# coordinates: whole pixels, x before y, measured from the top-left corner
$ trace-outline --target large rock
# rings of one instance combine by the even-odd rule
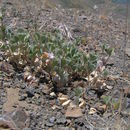
[[[28,115],[26,113],[22,108],[17,108],[17,109],[9,113],[3,114],[5,115],[0,116],[0,130],[5,130],[3,129],[10,130],[23,130],[24,128],[29,126],[29,123],[30,119]]]

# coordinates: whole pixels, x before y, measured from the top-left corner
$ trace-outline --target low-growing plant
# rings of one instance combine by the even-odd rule
[[[106,64],[111,56],[114,52],[114,48],[109,47],[105,44],[103,44],[102,49],[102,53],[105,53],[107,56],[106,60],[104,62],[104,66]]]
[[[74,91],[76,97],[80,98],[83,94],[84,91],[82,87],[78,86],[80,87],[75,88]]]
[[[112,108],[113,111],[113,109],[117,110],[119,107],[120,103],[119,99],[118,101],[116,100],[111,96],[102,96],[103,101],[108,107]]]
[[[5,28],[5,36],[3,44],[1,49],[5,50],[8,60],[15,63],[15,65],[20,66],[24,66],[27,64],[31,64],[35,66],[35,62],[37,58],[41,67],[47,71],[48,71],[51,76],[53,76],[58,75],[62,83],[63,82],[67,83],[69,78],[70,79],[72,75],[75,76],[88,76],[88,80],[91,73],[91,72],[95,70],[96,68],[98,57],[95,53],[91,53],[87,54],[78,48],[80,41],[79,39],[74,39],[76,40],[70,41],[66,40],[58,30],[53,30],[55,31],[44,33],[46,32],[38,32],[30,33],[24,30],[20,29],[15,33],[10,30]],[[103,45],[103,51],[105,51],[108,55],[108,59],[113,51],[114,50]]]

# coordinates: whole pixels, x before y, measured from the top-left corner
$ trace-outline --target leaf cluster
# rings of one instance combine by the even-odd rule
[[[58,30],[56,30],[52,32],[46,32],[48,33],[42,32],[37,32],[33,34],[29,33],[24,30],[20,29],[15,33],[14,33],[10,30],[6,31],[6,42],[3,44],[1,49],[6,50],[7,54],[9,60],[13,61],[16,64],[26,65],[27,63],[34,64],[35,58],[39,58],[43,63],[44,66],[47,59],[48,58],[42,58],[41,60],[42,53],[47,52],[49,54],[53,54],[54,58],[49,60],[50,61],[44,69],[46,69],[51,74],[55,72],[55,73],[59,75],[61,79],[62,79],[66,78],[67,80],[68,75],[76,74],[81,75],[85,75],[85,76],[91,73],[96,67],[97,59],[97,55],[95,54],[87,54],[82,51],[78,49],[77,44],[81,41],[77,40],[71,41],[67,41]]]

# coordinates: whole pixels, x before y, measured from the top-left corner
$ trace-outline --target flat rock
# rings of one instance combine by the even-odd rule
[[[3,107],[4,112],[10,112],[14,110],[14,106],[18,104],[19,97],[18,92],[19,94],[19,89],[8,88],[6,89],[7,93],[7,100]]]
[[[19,89],[17,88],[13,89],[15,88],[6,88],[7,96],[7,100],[4,104],[3,107],[3,112],[5,113],[9,113],[13,111],[17,108],[19,107],[28,109],[31,108],[35,110],[38,108],[36,105],[30,104],[29,106],[29,103],[28,105],[26,101],[19,101],[20,97],[19,96]]]
[[[19,109],[13,111],[7,114],[5,114],[1,116],[0,117],[0,130],[5,130],[3,129],[10,130],[20,130],[24,129],[24,128],[29,126],[29,116],[27,116],[27,115],[23,109],[19,108]]]
[[[75,108],[69,107],[68,106],[66,113],[65,114],[66,118],[77,118],[82,116],[83,115],[81,109],[78,107],[73,107]]]
[[[8,116],[4,115],[0,116],[0,130],[17,130],[17,129],[14,123]]]
[[[28,115],[27,114],[22,108],[19,108],[17,109],[10,114],[10,116],[13,121],[16,125],[19,130],[25,129],[24,128],[29,126],[29,120],[30,120]]]

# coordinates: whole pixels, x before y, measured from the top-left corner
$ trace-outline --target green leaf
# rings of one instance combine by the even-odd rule
[[[114,51],[114,48],[108,48],[104,50],[106,51],[105,52],[110,56],[111,56]]]
[[[106,48],[106,44],[103,44],[101,48],[102,48],[102,52],[104,53]]]
[[[106,70],[103,71],[103,76],[106,78],[108,75],[108,71]]]
[[[113,99],[112,100],[112,105],[115,110],[117,110],[119,108],[120,102],[119,100],[117,101]]]
[[[104,103],[107,105],[109,104],[112,98],[111,96],[103,96],[102,98]]]
[[[95,69],[95,65],[90,62],[88,62],[88,69],[87,67],[89,74]]]
[[[64,67],[65,67],[66,63],[66,61],[63,57],[61,60],[61,66]]]
[[[94,63],[97,61],[97,55],[90,53],[89,58],[90,61]]]
[[[80,87],[75,88],[74,90],[75,96],[80,97],[82,96],[83,92],[83,88],[79,86]]]

